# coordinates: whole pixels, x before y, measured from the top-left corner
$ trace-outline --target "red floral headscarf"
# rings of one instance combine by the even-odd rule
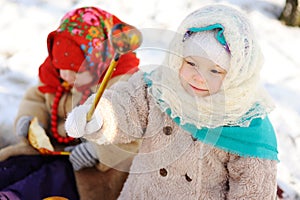
[[[72,70],[78,72],[82,72],[88,70],[93,76],[93,81],[89,84],[76,89],[83,91],[98,83],[100,83],[113,57],[114,51],[108,39],[108,33],[114,25],[123,22],[113,15],[105,11],[95,7],[82,7],[69,12],[62,18],[60,26],[54,31],[49,34],[47,39],[48,53],[49,55],[39,69],[39,78],[44,85],[40,86],[39,90],[44,93],[55,93],[62,82],[62,81],[59,75],[59,69]],[[121,56],[112,77],[123,74],[136,72],[138,68],[139,60],[133,52]]]
[[[106,71],[113,57],[114,51],[108,39],[108,33],[115,24],[122,23],[117,17],[105,11],[95,7],[82,7],[69,12],[62,18],[60,26],[54,31],[49,34],[47,40],[48,52],[48,56],[39,69],[39,78],[43,85],[38,88],[43,93],[53,93],[55,96],[51,110],[51,130],[54,138],[60,143],[69,143],[75,139],[68,136],[64,137],[58,132],[57,127],[58,123],[57,121],[58,105],[63,93],[69,92],[70,87],[65,85],[59,74],[59,69],[70,70],[77,72],[89,71],[93,78],[92,82],[84,86],[76,87],[76,80],[74,87],[83,94],[79,103],[82,104],[91,93],[90,87],[101,82]],[[133,52],[122,55],[119,59],[118,63],[112,77],[124,74],[131,74],[138,70],[139,60]]]

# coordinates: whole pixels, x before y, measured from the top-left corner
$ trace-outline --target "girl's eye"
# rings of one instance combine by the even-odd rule
[[[212,68],[211,72],[217,74],[222,73],[218,71],[219,70],[213,69]]]
[[[185,61],[188,62],[186,63],[192,66],[195,66],[195,63],[189,61]]]

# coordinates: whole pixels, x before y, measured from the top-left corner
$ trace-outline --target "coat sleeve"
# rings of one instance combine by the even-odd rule
[[[277,166],[277,161],[271,160],[262,159],[254,158],[248,158],[232,155],[227,166],[229,175],[229,186],[228,199],[236,200],[241,199],[276,199],[276,190],[277,186],[276,182]]]
[[[109,89],[105,90],[105,91],[96,109],[95,114],[99,114],[103,120],[103,125],[99,132],[92,134],[83,136],[87,139],[94,142],[98,144],[112,144],[129,143],[138,139],[142,138],[147,125],[147,119],[149,110],[148,108],[147,87],[143,80],[143,72],[137,72],[127,81],[120,81],[115,84]]]
[[[49,118],[49,113],[47,109],[45,97],[45,95],[38,90],[38,86],[35,86],[30,88],[26,91],[24,96],[20,103],[17,115],[15,121],[14,126],[16,126],[16,124],[19,118],[23,116],[36,116],[45,129],[47,129],[48,122]]]

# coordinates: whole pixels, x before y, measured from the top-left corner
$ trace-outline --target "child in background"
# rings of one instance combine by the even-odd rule
[[[93,119],[87,123],[83,116],[88,112],[90,101],[73,109],[67,118],[66,127],[68,135],[75,137],[81,137],[99,144],[111,144],[128,143],[139,138],[143,139],[139,152],[135,157],[131,166],[128,178],[118,199],[203,199],[217,200],[234,199],[276,199],[277,147],[276,136],[267,115],[274,106],[259,83],[259,75],[264,60],[249,21],[239,10],[223,5],[210,5],[197,10],[186,17],[179,27],[178,31],[175,35],[164,63],[149,74],[137,72],[125,83],[117,83],[112,87],[105,91],[95,112]],[[93,123],[97,120],[103,123]],[[94,132],[90,129],[99,130]]]
[[[49,55],[39,69],[40,84],[29,89],[22,99],[16,119],[15,127],[16,133],[24,138],[20,143],[8,147],[0,151],[0,175],[1,179],[0,188],[0,196],[6,196],[10,199],[40,199],[51,196],[61,196],[71,199],[115,199],[118,195],[128,174],[126,170],[120,171],[108,168],[123,164],[127,169],[130,164],[130,155],[122,154],[118,156],[112,153],[108,146],[104,147],[67,136],[64,126],[67,113],[75,106],[84,102],[92,93],[96,92],[98,84],[101,82],[113,56],[114,50],[109,41],[109,32],[114,25],[123,22],[113,15],[96,7],[82,7],[69,12],[62,18],[60,26],[48,35],[47,44]],[[33,117],[37,117],[40,125],[46,130],[56,151],[62,151],[66,148],[72,150],[69,158],[61,156],[43,156],[30,146],[27,139],[29,124]],[[120,79],[127,79],[130,75],[138,70],[139,60],[133,52],[121,56],[110,81],[108,87]],[[118,146],[118,148],[136,151],[138,146],[136,142]],[[107,166],[101,160],[106,157],[115,159],[112,165]],[[100,172],[104,167],[106,172]],[[75,178],[73,173],[75,169]]]

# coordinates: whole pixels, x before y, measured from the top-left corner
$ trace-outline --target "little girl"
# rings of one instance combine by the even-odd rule
[[[124,171],[109,169],[110,166],[125,165],[130,165],[130,155],[123,154],[116,156],[109,145],[103,146],[93,144],[89,142],[82,142],[78,139],[67,136],[64,126],[67,113],[75,106],[84,102],[97,88],[101,82],[114,54],[114,50],[109,41],[109,32],[114,25],[123,22],[115,16],[99,8],[93,7],[83,7],[69,11],[62,19],[58,28],[49,34],[47,40],[48,56],[39,68],[39,84],[28,89],[21,102],[16,118],[15,129],[17,134],[23,137],[20,143],[0,150],[0,172],[0,198],[5,195],[9,199],[41,199],[51,196],[63,196],[69,199],[115,199],[118,195],[128,174]],[[46,131],[56,151],[62,151],[67,147],[72,150],[70,157],[40,155],[38,151],[34,149],[28,144],[27,137],[30,122],[33,117],[37,117],[40,124]],[[121,56],[108,86],[121,79],[127,79],[130,75],[138,70],[139,59],[132,52]],[[135,151],[138,145],[134,142],[129,144],[120,144],[119,149],[126,148]],[[98,160],[112,157],[116,160],[108,166]]]
[[[101,144],[110,144],[127,143],[142,137],[142,143],[130,169],[130,174],[118,199],[209,199],[214,200],[237,199],[276,199],[277,144],[275,134],[267,115],[273,107],[266,93],[259,85],[259,75],[262,64],[262,56],[249,21],[240,11],[224,5],[211,5],[199,9],[187,16],[181,24],[170,46],[169,54],[164,63],[149,74],[138,72],[131,77],[128,82],[117,83],[105,92],[91,122],[87,123],[84,118],[90,106],[89,103],[77,107],[69,114],[65,125],[68,135],[76,137],[84,136],[88,140]],[[103,121],[100,123],[90,123],[94,120]],[[90,128],[98,131],[91,133]]]

